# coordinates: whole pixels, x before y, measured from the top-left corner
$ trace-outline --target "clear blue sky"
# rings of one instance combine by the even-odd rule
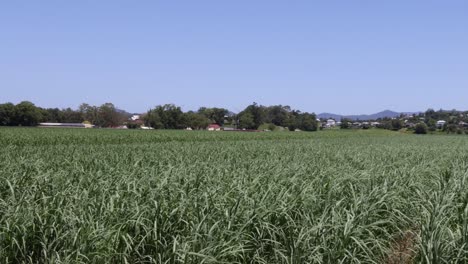
[[[205,106],[223,106],[237,112],[253,101],[266,105],[283,104],[305,111],[350,114],[371,113],[386,109],[401,111],[425,110],[429,107],[449,109],[468,109],[468,0],[428,0],[348,1],[272,0],[122,1],[89,0],[71,1],[19,1],[0,2],[0,102],[30,100],[43,107],[76,107],[83,102],[94,104],[112,102],[117,106],[132,112],[142,112],[157,104],[174,103],[187,110]]]

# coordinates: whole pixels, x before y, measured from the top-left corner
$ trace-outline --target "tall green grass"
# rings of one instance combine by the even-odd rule
[[[409,246],[410,260],[415,263],[468,263],[468,138],[461,136],[413,136],[384,131],[295,133],[254,133],[175,131],[134,131],[12,128],[0,130],[0,263],[387,263],[404,234],[411,232],[416,237]]]

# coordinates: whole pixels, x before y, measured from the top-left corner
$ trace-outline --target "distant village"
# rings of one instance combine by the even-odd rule
[[[154,129],[166,129],[222,131],[257,132],[288,131],[310,131],[340,129],[373,129],[403,130],[421,134],[440,132],[463,134],[468,134],[468,112],[453,110],[447,111],[430,109],[424,112],[410,114],[406,113],[400,114],[393,112],[393,116],[382,115],[377,118],[370,118],[366,120],[360,120],[344,117],[339,118],[327,117],[323,113],[319,117],[313,113],[302,112],[283,105],[265,106],[254,103],[248,106],[241,112],[235,113],[223,108],[215,108],[202,107],[195,111],[183,112],[180,107],[170,104],[156,106],[145,113],[136,113],[132,114],[117,108],[112,103],[107,103],[100,106],[94,106],[87,104],[80,105],[78,109],[41,108],[30,102],[25,101],[15,105],[11,103],[0,104],[0,126],[35,126],[47,128],[100,128],[149,130]]]

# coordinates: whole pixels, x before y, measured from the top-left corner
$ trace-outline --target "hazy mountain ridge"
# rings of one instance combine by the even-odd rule
[[[318,118],[322,118],[324,119],[331,118],[336,120],[340,120],[346,118],[346,119],[357,120],[375,120],[381,118],[391,118],[398,117],[402,114],[409,114],[418,113],[416,112],[397,112],[389,110],[384,111],[373,114],[365,115],[367,114],[357,115],[341,115],[330,113],[322,113],[317,115]]]

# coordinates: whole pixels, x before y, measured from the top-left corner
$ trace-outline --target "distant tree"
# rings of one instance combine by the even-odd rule
[[[42,121],[47,122],[62,122],[63,119],[63,115],[62,111],[58,108],[48,108],[46,109],[42,109]]]
[[[121,124],[122,122],[121,116],[118,112],[114,105],[111,103],[106,103],[102,105],[101,105],[98,110],[98,119],[96,122],[97,125],[101,127],[115,127]]]
[[[88,121],[92,124],[97,124],[99,119],[99,107],[94,106],[84,103],[79,106],[78,110],[81,114],[83,120]]]
[[[147,114],[145,122],[146,122],[152,127],[158,129],[181,129],[187,127],[187,122],[186,117],[182,111],[181,108],[172,104],[167,104],[163,105],[156,106],[154,109],[150,109]]]
[[[444,125],[443,131],[447,132],[448,133],[456,133],[458,129],[458,126],[454,124],[449,124],[447,125],[448,124]]]
[[[254,119],[253,115],[249,112],[244,112],[239,115],[239,128],[246,129],[257,129],[258,127],[255,122]]]
[[[267,123],[271,123],[277,126],[286,126],[289,116],[290,118],[291,108],[288,106],[277,105],[273,106],[270,106],[265,108],[266,121]]]
[[[15,105],[11,103],[7,103],[3,104],[0,104],[0,126],[11,126],[16,125],[15,122]]]
[[[301,112],[297,110],[294,110],[290,111],[287,118],[284,122],[283,126],[288,128],[289,131],[293,131],[300,126],[300,118]]]
[[[427,110],[426,109],[425,116],[427,116],[431,117],[432,116],[436,113],[434,109],[430,108]]]
[[[263,124],[266,119],[265,107],[261,106],[254,102],[254,103],[248,106],[240,113],[239,114],[239,123],[241,118],[245,119],[244,120],[244,125],[241,125],[241,127],[244,126],[251,121],[253,122],[253,124],[249,124],[250,129],[256,129],[262,124]]]
[[[427,121],[428,129],[429,131],[433,131],[432,132],[437,130],[437,125],[435,120],[433,119],[431,119]]]
[[[80,112],[78,111],[76,111],[70,108],[67,108],[62,110],[62,118],[61,122],[66,123],[82,123],[84,120]]]
[[[314,114],[306,113],[302,113],[298,115],[296,119],[296,127],[304,131],[315,131],[318,129],[318,125],[316,120],[316,116]]]
[[[41,109],[37,107],[32,103],[28,101],[23,101],[15,106],[15,108],[14,123],[23,126],[33,126],[37,125],[40,121],[42,117],[42,113]]]
[[[401,120],[397,119],[392,119],[390,123],[391,125],[391,130],[397,131],[403,128],[403,124]]]
[[[352,122],[350,121],[352,120],[348,119],[345,118],[341,120],[340,128],[343,129],[347,129],[351,128],[350,123]]]
[[[150,109],[144,117],[143,119],[145,123],[145,125],[156,129],[160,129],[164,128],[161,118],[157,110],[158,109]]]
[[[230,112],[226,109],[222,108],[210,108],[202,107],[198,110],[198,114],[200,114],[204,116],[209,119],[211,123],[215,123],[221,126],[224,124],[225,118],[225,116]]]
[[[415,134],[427,134],[428,128],[426,124],[424,123],[418,123],[415,127]]]
[[[211,120],[204,115],[198,113],[192,112],[188,112],[184,115],[186,115],[186,118],[187,126],[192,128],[193,129],[197,129],[197,130],[201,129],[205,129],[211,122]]]
[[[186,122],[185,117],[180,107],[176,106],[172,104],[167,104],[163,106],[164,111],[162,117],[163,123],[166,129],[181,129],[186,127]]]

